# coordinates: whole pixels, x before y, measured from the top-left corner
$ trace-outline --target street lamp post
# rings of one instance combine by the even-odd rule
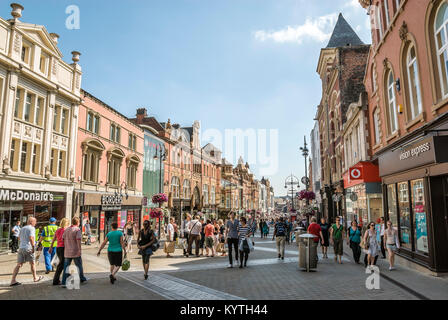
[[[286,178],[285,183],[285,189],[289,189],[288,188],[289,185],[291,188],[289,191],[291,192],[292,202],[292,210],[294,210],[294,187],[295,185],[299,186],[300,183],[298,178],[295,176],[291,174],[290,176]]]
[[[304,138],[304,146],[299,148],[302,152],[303,157],[304,155],[305,161],[305,184],[304,182],[306,191],[308,191],[309,185],[309,180],[307,174],[307,158],[309,154],[309,151],[307,147],[306,136]],[[308,205],[309,205],[309,201],[307,198],[306,203]]]
[[[162,170],[162,165],[164,160],[165,162],[166,158],[166,153],[161,144],[159,144],[159,149],[154,157],[155,161],[156,160],[160,159],[159,166],[159,193],[163,193],[163,189]],[[159,227],[158,228],[158,237],[160,240],[161,226],[161,220],[162,219],[158,218],[159,222],[158,220]]]

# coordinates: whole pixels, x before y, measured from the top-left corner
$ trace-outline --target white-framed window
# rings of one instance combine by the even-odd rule
[[[69,118],[69,110],[63,107],[59,106],[55,106],[54,108],[53,127],[53,131],[66,135],[68,134]]]
[[[380,6],[376,6],[375,8],[376,14],[376,28],[378,29],[379,33],[379,40],[380,42],[383,36],[383,31],[381,15],[381,10]]]
[[[184,200],[185,199],[189,199],[191,197],[191,193],[190,182],[188,179],[184,179],[183,184],[182,192]]]
[[[435,22],[435,32],[437,51],[440,84],[443,98],[448,97],[448,41],[447,37],[448,27],[448,4],[444,1],[438,10]]]
[[[179,178],[175,176],[173,176],[171,180],[171,190],[173,198],[179,199],[179,191],[180,185]]]
[[[209,185],[205,184],[203,186],[203,194],[204,204],[208,204],[209,200],[209,197],[208,186]]]
[[[398,128],[398,123],[396,105],[395,86],[395,82],[393,74],[394,73],[390,70],[388,74],[387,81],[387,106],[388,110],[389,126],[389,133],[391,134],[395,132]]]
[[[408,50],[407,59],[407,67],[408,77],[409,93],[410,115],[411,116],[410,120],[416,118],[422,111],[422,103],[420,87],[419,82],[419,74],[416,55],[415,46],[412,45]]]
[[[388,1],[390,0],[384,0],[384,10],[386,22],[386,27],[388,27],[390,23],[389,8],[389,6]]]
[[[213,206],[216,202],[216,195],[215,186],[211,186],[211,203]]]
[[[374,114],[374,132],[375,138],[374,136],[375,141],[375,145],[379,144],[380,142],[380,131],[379,114],[379,110],[378,107]]]

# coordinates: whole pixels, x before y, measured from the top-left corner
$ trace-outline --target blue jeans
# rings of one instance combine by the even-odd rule
[[[64,261],[64,270],[62,282],[62,285],[66,285],[66,281],[69,275],[66,271],[68,271],[67,269],[71,264],[71,263],[74,259],[74,262],[76,266],[78,269],[79,276],[81,281],[85,281],[87,280],[84,275],[83,272],[82,261],[81,257],[78,257],[74,258],[65,258]]]
[[[50,247],[44,247],[43,250],[43,252],[45,260],[46,271],[51,271],[52,269],[51,261],[53,258],[56,252],[56,248],[53,248],[53,250],[51,254],[49,252]]]

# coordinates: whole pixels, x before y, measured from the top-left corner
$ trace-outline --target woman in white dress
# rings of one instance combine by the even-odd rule
[[[368,256],[367,262],[369,266],[373,266],[377,252],[380,249],[377,241],[377,237],[375,227],[375,223],[371,222],[368,229],[365,233],[363,239],[365,245],[364,246],[365,252]]]

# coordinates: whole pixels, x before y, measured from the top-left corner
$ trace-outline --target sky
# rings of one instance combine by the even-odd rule
[[[306,135],[308,141],[321,95],[321,81],[316,71],[320,49],[326,46],[340,12],[365,43],[371,43],[368,15],[357,0],[70,0],[18,0],[25,7],[21,21],[45,26],[50,33],[54,32],[60,35],[59,46],[65,61],[71,63],[71,51],[76,50],[82,53],[80,62],[83,72],[82,87],[126,116],[134,118],[137,108],[146,107],[149,114],[161,122],[170,121],[184,126],[191,126],[195,120],[200,120],[204,143],[211,142],[222,149],[227,160],[235,164],[240,155],[250,164],[251,170],[258,179],[264,176],[270,179],[276,196],[286,195],[285,180],[291,173],[300,178],[304,175],[304,160],[299,149]],[[248,139],[243,154],[234,148],[230,151],[231,139],[226,139],[225,131],[237,129],[256,133],[257,144]],[[79,29],[67,28],[67,18],[73,24],[73,11],[65,12],[72,5],[79,7]],[[0,8],[0,16],[9,20],[11,8],[4,0]],[[259,145],[268,145],[266,154]],[[215,138],[223,139],[209,139],[211,132]]]

